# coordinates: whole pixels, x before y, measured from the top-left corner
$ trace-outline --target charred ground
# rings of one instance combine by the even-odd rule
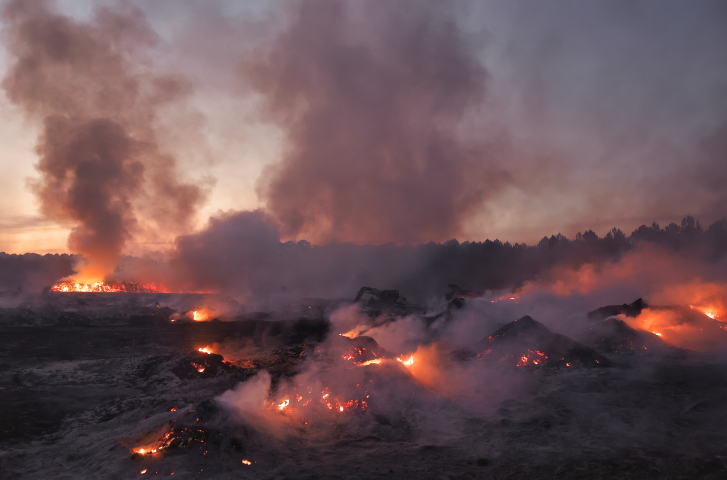
[[[412,378],[396,361],[349,371],[372,381],[370,405],[333,417],[320,416],[315,424],[287,425],[284,434],[274,433],[231,413],[215,399],[264,370],[272,377],[271,397],[314,360],[331,369],[351,350],[353,362],[393,357],[370,337],[336,338],[328,317],[336,302],[310,309],[307,301],[284,312],[235,314],[217,321],[193,322],[174,316],[195,306],[198,296],[97,296],[62,294],[40,297],[0,310],[0,443],[0,471],[2,478],[136,478],[140,473],[188,478],[545,478],[723,478],[727,472],[723,455],[727,434],[727,417],[722,406],[727,397],[727,374],[721,359],[675,349],[636,355],[612,348],[627,337],[637,344],[641,337],[611,320],[592,323],[599,339],[612,335],[612,342],[590,343],[592,332],[576,340],[553,332],[532,318],[522,318],[491,333],[492,340],[473,341],[473,352],[485,348],[540,350],[559,361],[521,368],[511,362],[494,362],[495,375],[463,402],[444,395]],[[234,345],[245,354],[235,361],[197,351],[201,345]],[[165,448],[154,456],[134,454],[130,450],[151,439],[164,442]],[[558,358],[574,351],[585,358],[580,368],[566,368]],[[474,357],[458,362],[470,369],[484,360]],[[604,364],[587,368],[593,359],[605,360]],[[192,364],[204,365],[205,372],[196,371]],[[431,327],[426,317],[420,317],[423,326]]]

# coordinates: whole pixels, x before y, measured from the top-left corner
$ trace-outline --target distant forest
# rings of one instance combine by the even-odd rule
[[[363,285],[381,288],[397,288],[415,297],[442,293],[448,283],[458,283],[461,287],[489,290],[516,288],[557,265],[578,266],[585,263],[611,261],[643,242],[655,243],[682,255],[693,256],[705,261],[716,261],[727,254],[727,219],[718,220],[705,229],[693,216],[686,216],[679,224],[671,223],[664,228],[655,223],[650,226],[642,225],[628,236],[615,227],[601,238],[590,229],[570,240],[561,234],[545,237],[534,246],[499,241],[467,242],[451,241],[416,245],[377,245],[331,244],[317,247],[304,241],[280,243],[274,235],[258,235],[251,240],[250,229],[261,228],[251,216],[241,214],[225,219],[224,224],[180,241],[169,262],[158,265],[159,275],[170,275],[196,287],[221,291],[247,291],[263,294],[282,291],[302,295],[349,295]],[[0,292],[37,292],[74,272],[75,255],[0,254]],[[118,273],[127,280],[148,280],[128,278],[135,269],[126,267],[142,262],[148,264],[150,260],[126,257]]]

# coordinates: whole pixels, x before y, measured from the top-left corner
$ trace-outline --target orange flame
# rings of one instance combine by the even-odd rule
[[[163,285],[157,286],[153,283],[143,284],[145,283],[127,282],[117,283],[113,282],[108,284],[104,282],[100,281],[89,283],[66,281],[62,281],[50,287],[52,292],[82,292],[105,293],[170,293]]]
[[[691,309],[696,309],[704,314],[710,318],[714,320],[719,320],[720,314],[718,309],[712,306],[705,307],[701,306],[694,307],[693,305],[689,305]]]
[[[380,359],[372,359],[359,364],[361,366],[365,366],[373,364],[379,364],[383,361]]]
[[[403,360],[402,357],[398,357],[397,360],[399,362],[408,367],[412,366],[414,363],[414,358],[412,354],[408,360]]]
[[[675,310],[653,309],[648,308],[643,310],[637,318],[627,317],[621,318],[633,328],[644,330],[660,337],[668,344],[681,348],[685,348],[697,351],[708,351],[722,344],[727,343],[727,336],[719,323],[708,316],[690,315],[688,310]]]
[[[200,352],[209,354],[213,353],[210,349],[209,347],[201,347],[197,350]]]
[[[148,455],[152,454],[157,453],[158,449],[157,444],[158,446],[158,443],[154,443],[152,444],[137,448],[131,450],[131,453],[133,453],[141,455]]]
[[[242,464],[247,465],[251,465],[251,462],[249,460],[243,459],[242,462]]]

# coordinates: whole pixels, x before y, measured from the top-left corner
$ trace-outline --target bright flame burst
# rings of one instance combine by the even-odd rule
[[[62,281],[52,286],[50,291],[57,292],[83,292],[106,293],[170,293],[163,285],[157,286],[152,283],[147,284],[132,282],[127,282],[117,283],[113,282],[108,284],[104,282],[99,281],[92,283],[85,283],[66,281]]]
[[[701,312],[705,315],[714,320],[718,320],[720,317],[720,315],[717,309],[710,307],[702,307],[690,305],[691,310],[696,308],[696,309]]]
[[[198,351],[204,353],[211,354],[213,353],[210,349],[209,347],[202,347],[198,349]]]
[[[372,359],[359,364],[357,365],[364,366],[365,366],[373,364],[379,364],[383,361],[380,359]]]
[[[402,357],[398,357],[397,360],[399,362],[408,367],[412,366],[414,363],[414,359],[412,354],[408,360],[403,360]]]
[[[206,311],[204,309],[200,309],[200,310],[193,311],[192,316],[193,320],[198,321],[204,321],[208,319],[208,315]]]
[[[156,453],[158,451],[156,447],[148,446],[139,448],[136,449],[132,449],[132,453],[135,453],[141,455],[148,455]]]
[[[242,462],[242,464],[247,465],[251,465],[251,462],[249,460],[243,459]]]
[[[70,293],[74,292],[81,293],[87,292],[92,293],[173,293],[165,286],[161,284],[157,285],[153,283],[123,282],[119,283],[115,282],[106,283],[102,281],[86,282],[71,280],[61,281],[52,286],[50,290],[54,292]],[[184,292],[179,291],[179,293],[209,294],[213,292],[206,290],[185,290]]]

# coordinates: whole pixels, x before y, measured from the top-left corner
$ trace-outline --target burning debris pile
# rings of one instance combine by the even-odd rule
[[[348,338],[341,334],[336,338],[331,339],[333,344],[329,351],[335,357],[339,357],[354,364],[363,366],[380,363],[385,359],[394,357],[379,346],[373,338],[366,336],[358,336],[354,338]]]
[[[637,330],[631,327],[624,321],[614,317],[610,317],[591,327],[584,340],[595,349],[601,352],[612,354],[625,354],[629,355],[651,353],[662,353],[671,347],[661,339],[659,335],[641,330]]]
[[[487,361],[498,361],[512,363],[519,367],[530,366],[540,366],[548,368],[577,367],[611,367],[611,362],[591,348],[581,344],[563,335],[551,332],[547,327],[528,316],[525,316],[508,324],[476,344],[473,348],[477,352],[477,357]]]
[[[225,362],[222,355],[212,353],[208,351],[199,351],[199,350],[187,356],[179,361],[177,366],[173,369],[173,373],[181,379],[200,378],[213,377],[225,370],[229,370],[234,367]]]

